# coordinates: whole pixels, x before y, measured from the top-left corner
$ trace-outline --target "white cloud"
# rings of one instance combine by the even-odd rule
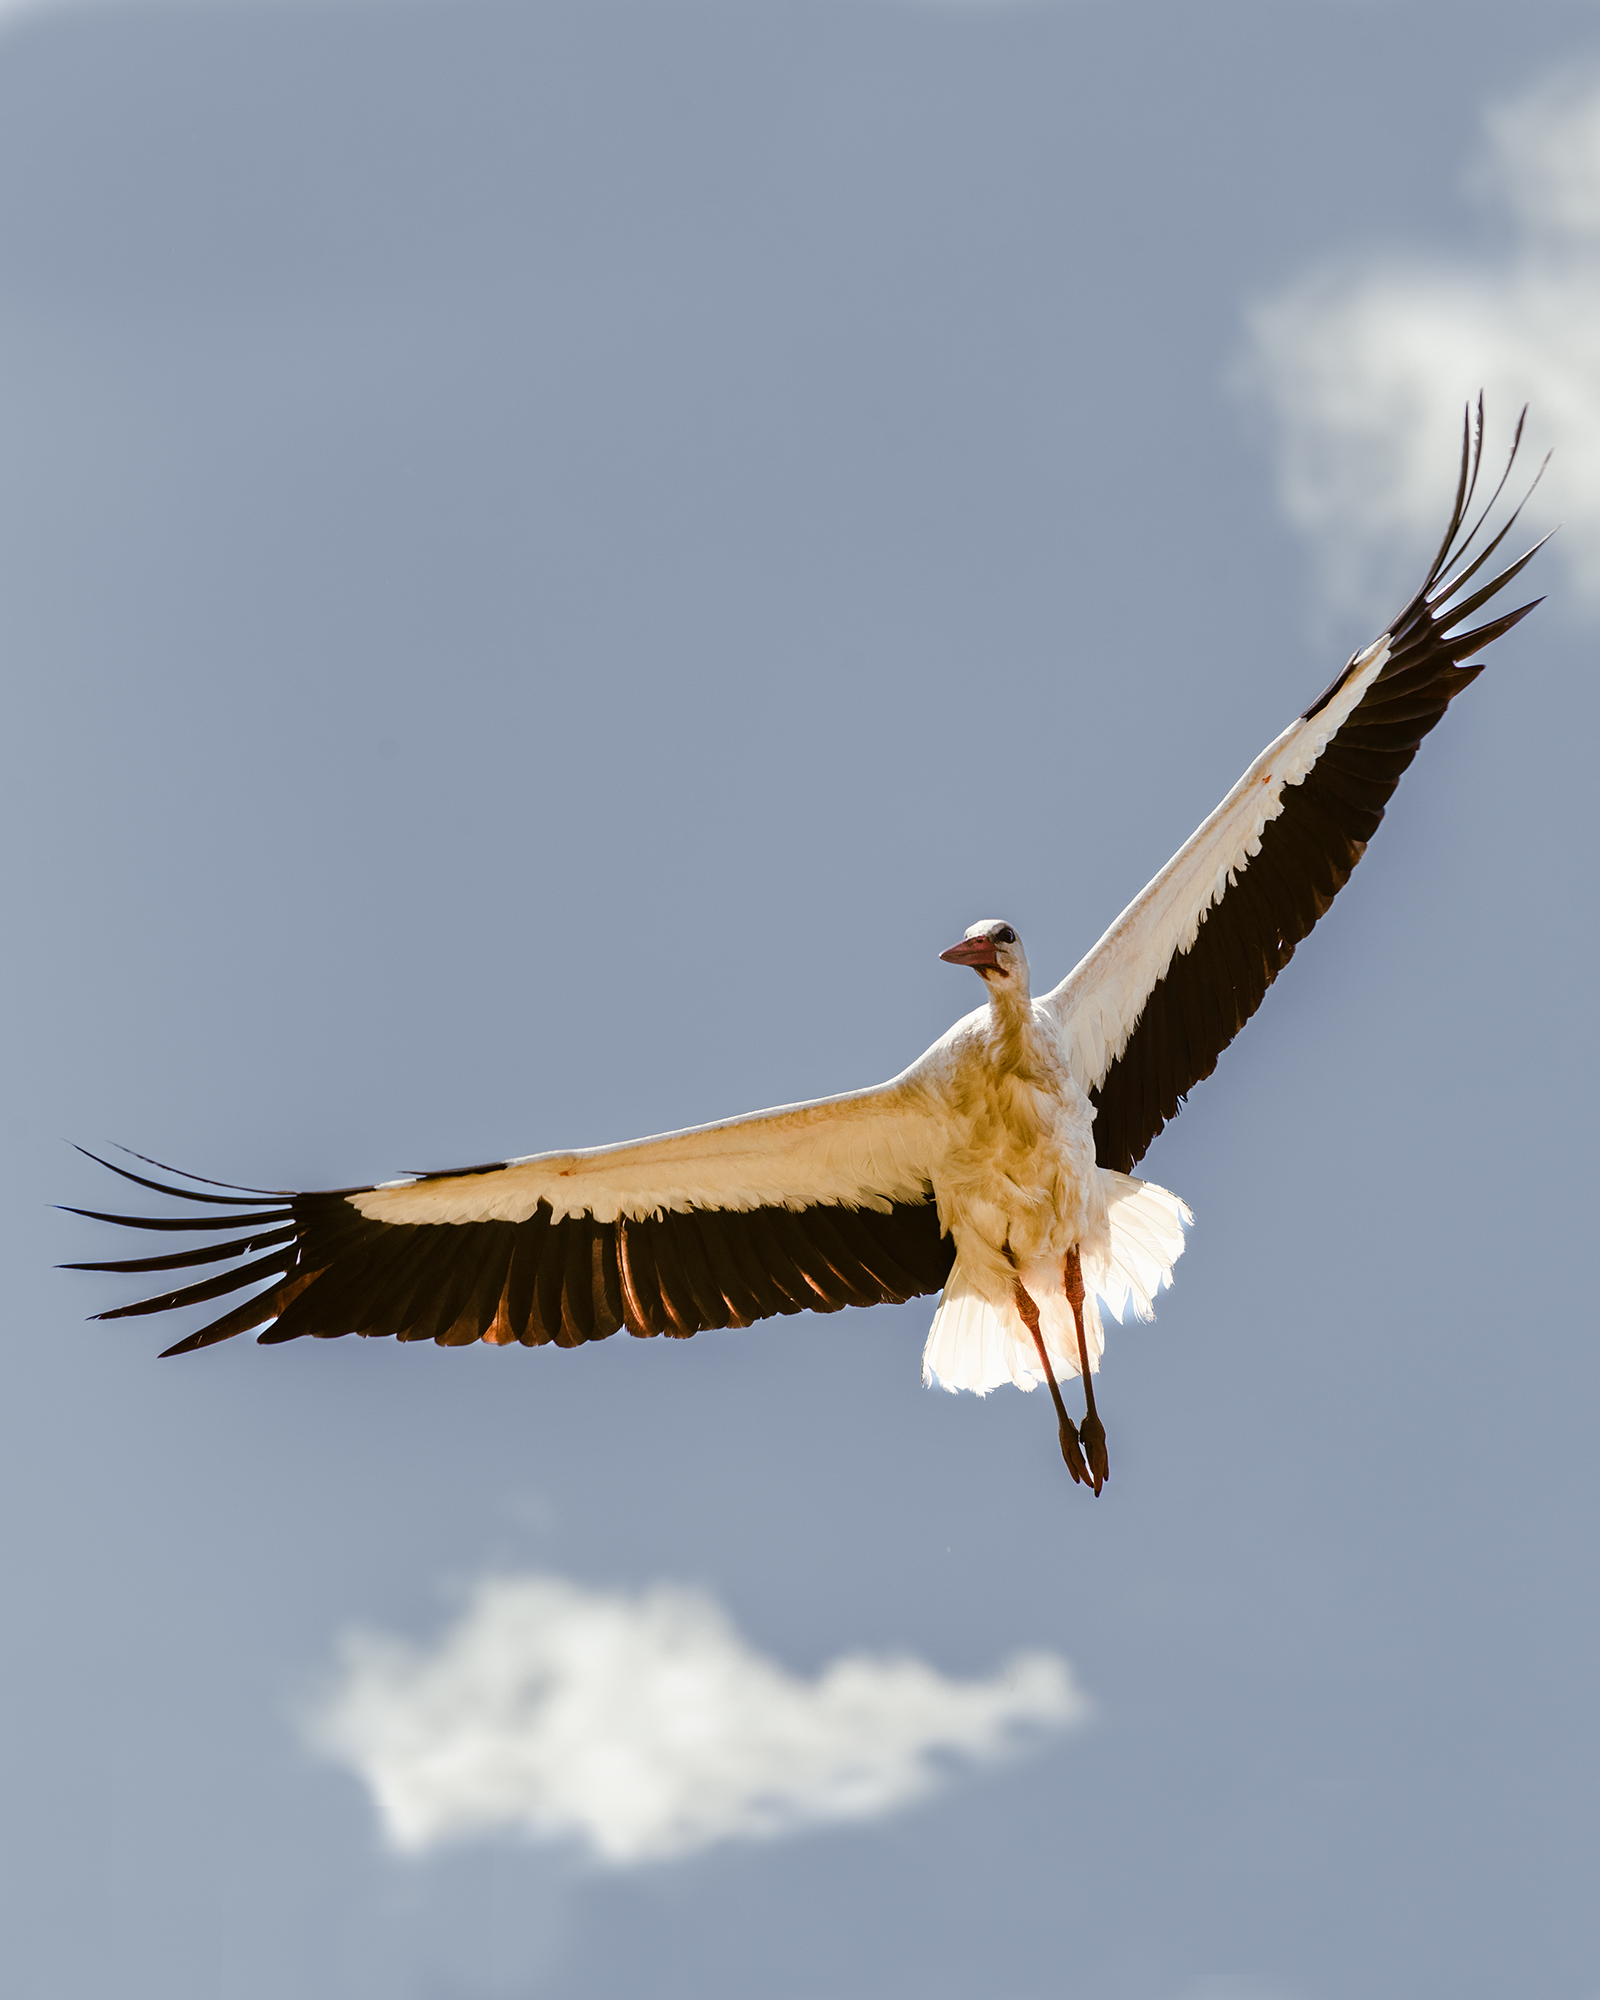
[[[686,1855],[723,1840],[769,1838],[818,1824],[879,1818],[925,1795],[940,1782],[950,1757],[989,1762],[1086,1719],[1089,1709],[1065,1661],[1044,1652],[1020,1654],[990,1680],[953,1681],[914,1657],[844,1656],[807,1681],[753,1650],[714,1601],[699,1591],[663,1584],[638,1595],[591,1590],[555,1576],[517,1576],[481,1580],[458,1621],[430,1647],[372,1631],[345,1635],[336,1680],[302,1721],[309,1745],[365,1780],[391,1845],[413,1855],[461,1838],[510,1833],[584,1843],[607,1864],[626,1865]]]
[[[1443,523],[1453,483],[1463,404],[1482,386],[1489,398],[1491,459],[1523,403],[1531,403],[1529,477],[1548,443],[1556,454],[1528,520],[1540,529],[1562,522],[1557,551],[1585,595],[1600,601],[1600,75],[1566,73],[1500,106],[1487,116],[1488,146],[1472,177],[1475,187],[1510,215],[1513,240],[1503,253],[1469,261],[1388,255],[1322,266],[1251,310],[1244,380],[1277,420],[1282,501],[1288,514],[1318,544],[1330,593],[1338,602],[1381,615]]]

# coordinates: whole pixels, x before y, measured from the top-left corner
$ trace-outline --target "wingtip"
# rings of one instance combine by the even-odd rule
[[[293,1200],[293,1192],[288,1190],[240,1189],[239,1185],[211,1181],[165,1165],[124,1147],[115,1148],[144,1163],[198,1184],[194,1187],[176,1187],[132,1172],[73,1142],[69,1142],[85,1157],[132,1183],[189,1203],[238,1208],[253,1207],[261,1200]],[[230,1194],[205,1193],[199,1190],[208,1187],[230,1187],[236,1190]]]
[[[234,1193],[252,1196],[281,1196],[289,1191],[274,1189],[265,1189],[246,1184],[226,1183],[212,1178],[200,1176],[185,1169],[175,1167],[117,1143],[114,1149],[122,1151],[127,1155],[162,1172],[171,1173],[200,1186],[220,1188]]]

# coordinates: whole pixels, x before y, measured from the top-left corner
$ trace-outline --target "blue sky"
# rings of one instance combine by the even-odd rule
[[[727,4],[141,5],[13,7],[0,25],[0,656],[7,662],[5,1202],[3,1918],[9,1988],[32,1995],[459,2000],[610,1994],[1242,2000],[1600,1995],[1596,1810],[1592,1237],[1593,667],[1600,527],[1600,33],[1592,6]],[[571,1353],[245,1343],[162,1364],[148,1326],[83,1320],[125,1294],[53,1263],[119,1252],[52,1202],[108,1205],[108,1179],[61,1143],[126,1144],[220,1179],[322,1187],[642,1133],[877,1080],[901,1068],[975,998],[936,954],[978,916],[1005,914],[1053,983],[1412,583],[1448,507],[1461,402],[1483,384],[1496,446],[1531,397],[1549,597],[1426,746],[1352,884],[1144,1166],[1198,1217],[1156,1324],[1113,1328],[1099,1391],[1116,1473],[1098,1504],[1067,1483],[1042,1397],[925,1392],[917,1370],[931,1303]]]

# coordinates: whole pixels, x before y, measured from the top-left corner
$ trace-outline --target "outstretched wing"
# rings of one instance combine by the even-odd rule
[[[220,1263],[225,1270],[98,1316],[117,1319],[196,1306],[247,1290],[250,1296],[165,1351],[190,1352],[270,1321],[262,1343],[356,1333],[460,1345],[476,1342],[576,1345],[616,1333],[686,1335],[778,1315],[898,1301],[942,1288],[954,1249],[941,1235],[930,1188],[942,1127],[914,1071],[891,1085],[619,1146],[552,1154],[379,1186],[307,1193],[174,1186],[113,1166],[125,1178],[193,1205],[188,1213],[153,1218],[73,1211],[142,1230],[227,1234],[228,1241],[146,1257],[68,1267],[130,1273],[177,1272]]]
[[[1129,1173],[1196,1083],[1204,1079],[1358,863],[1401,776],[1451,700],[1483,670],[1465,662],[1519,622],[1539,599],[1461,634],[1457,630],[1523,569],[1539,545],[1467,595],[1467,585],[1494,555],[1517,517],[1516,512],[1474,558],[1470,550],[1506,483],[1522,432],[1520,421],[1507,468],[1483,513],[1464,535],[1482,458],[1482,399],[1465,429],[1458,493],[1446,535],[1420,589],[1387,633],[1353,659],[1314,704],[1265,750],[1216,810],[1050,996],[1071,1067],[1097,1107],[1096,1150],[1101,1166]]]

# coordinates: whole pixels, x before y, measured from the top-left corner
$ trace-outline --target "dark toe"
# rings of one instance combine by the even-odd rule
[[[1080,1446],[1077,1428],[1068,1420],[1063,1420],[1059,1432],[1062,1456],[1075,1483],[1093,1484],[1090,1473]]]
[[[1096,1414],[1088,1414],[1080,1426],[1083,1447],[1086,1451],[1088,1465],[1096,1495],[1100,1492],[1109,1476],[1109,1463],[1105,1431]]]

